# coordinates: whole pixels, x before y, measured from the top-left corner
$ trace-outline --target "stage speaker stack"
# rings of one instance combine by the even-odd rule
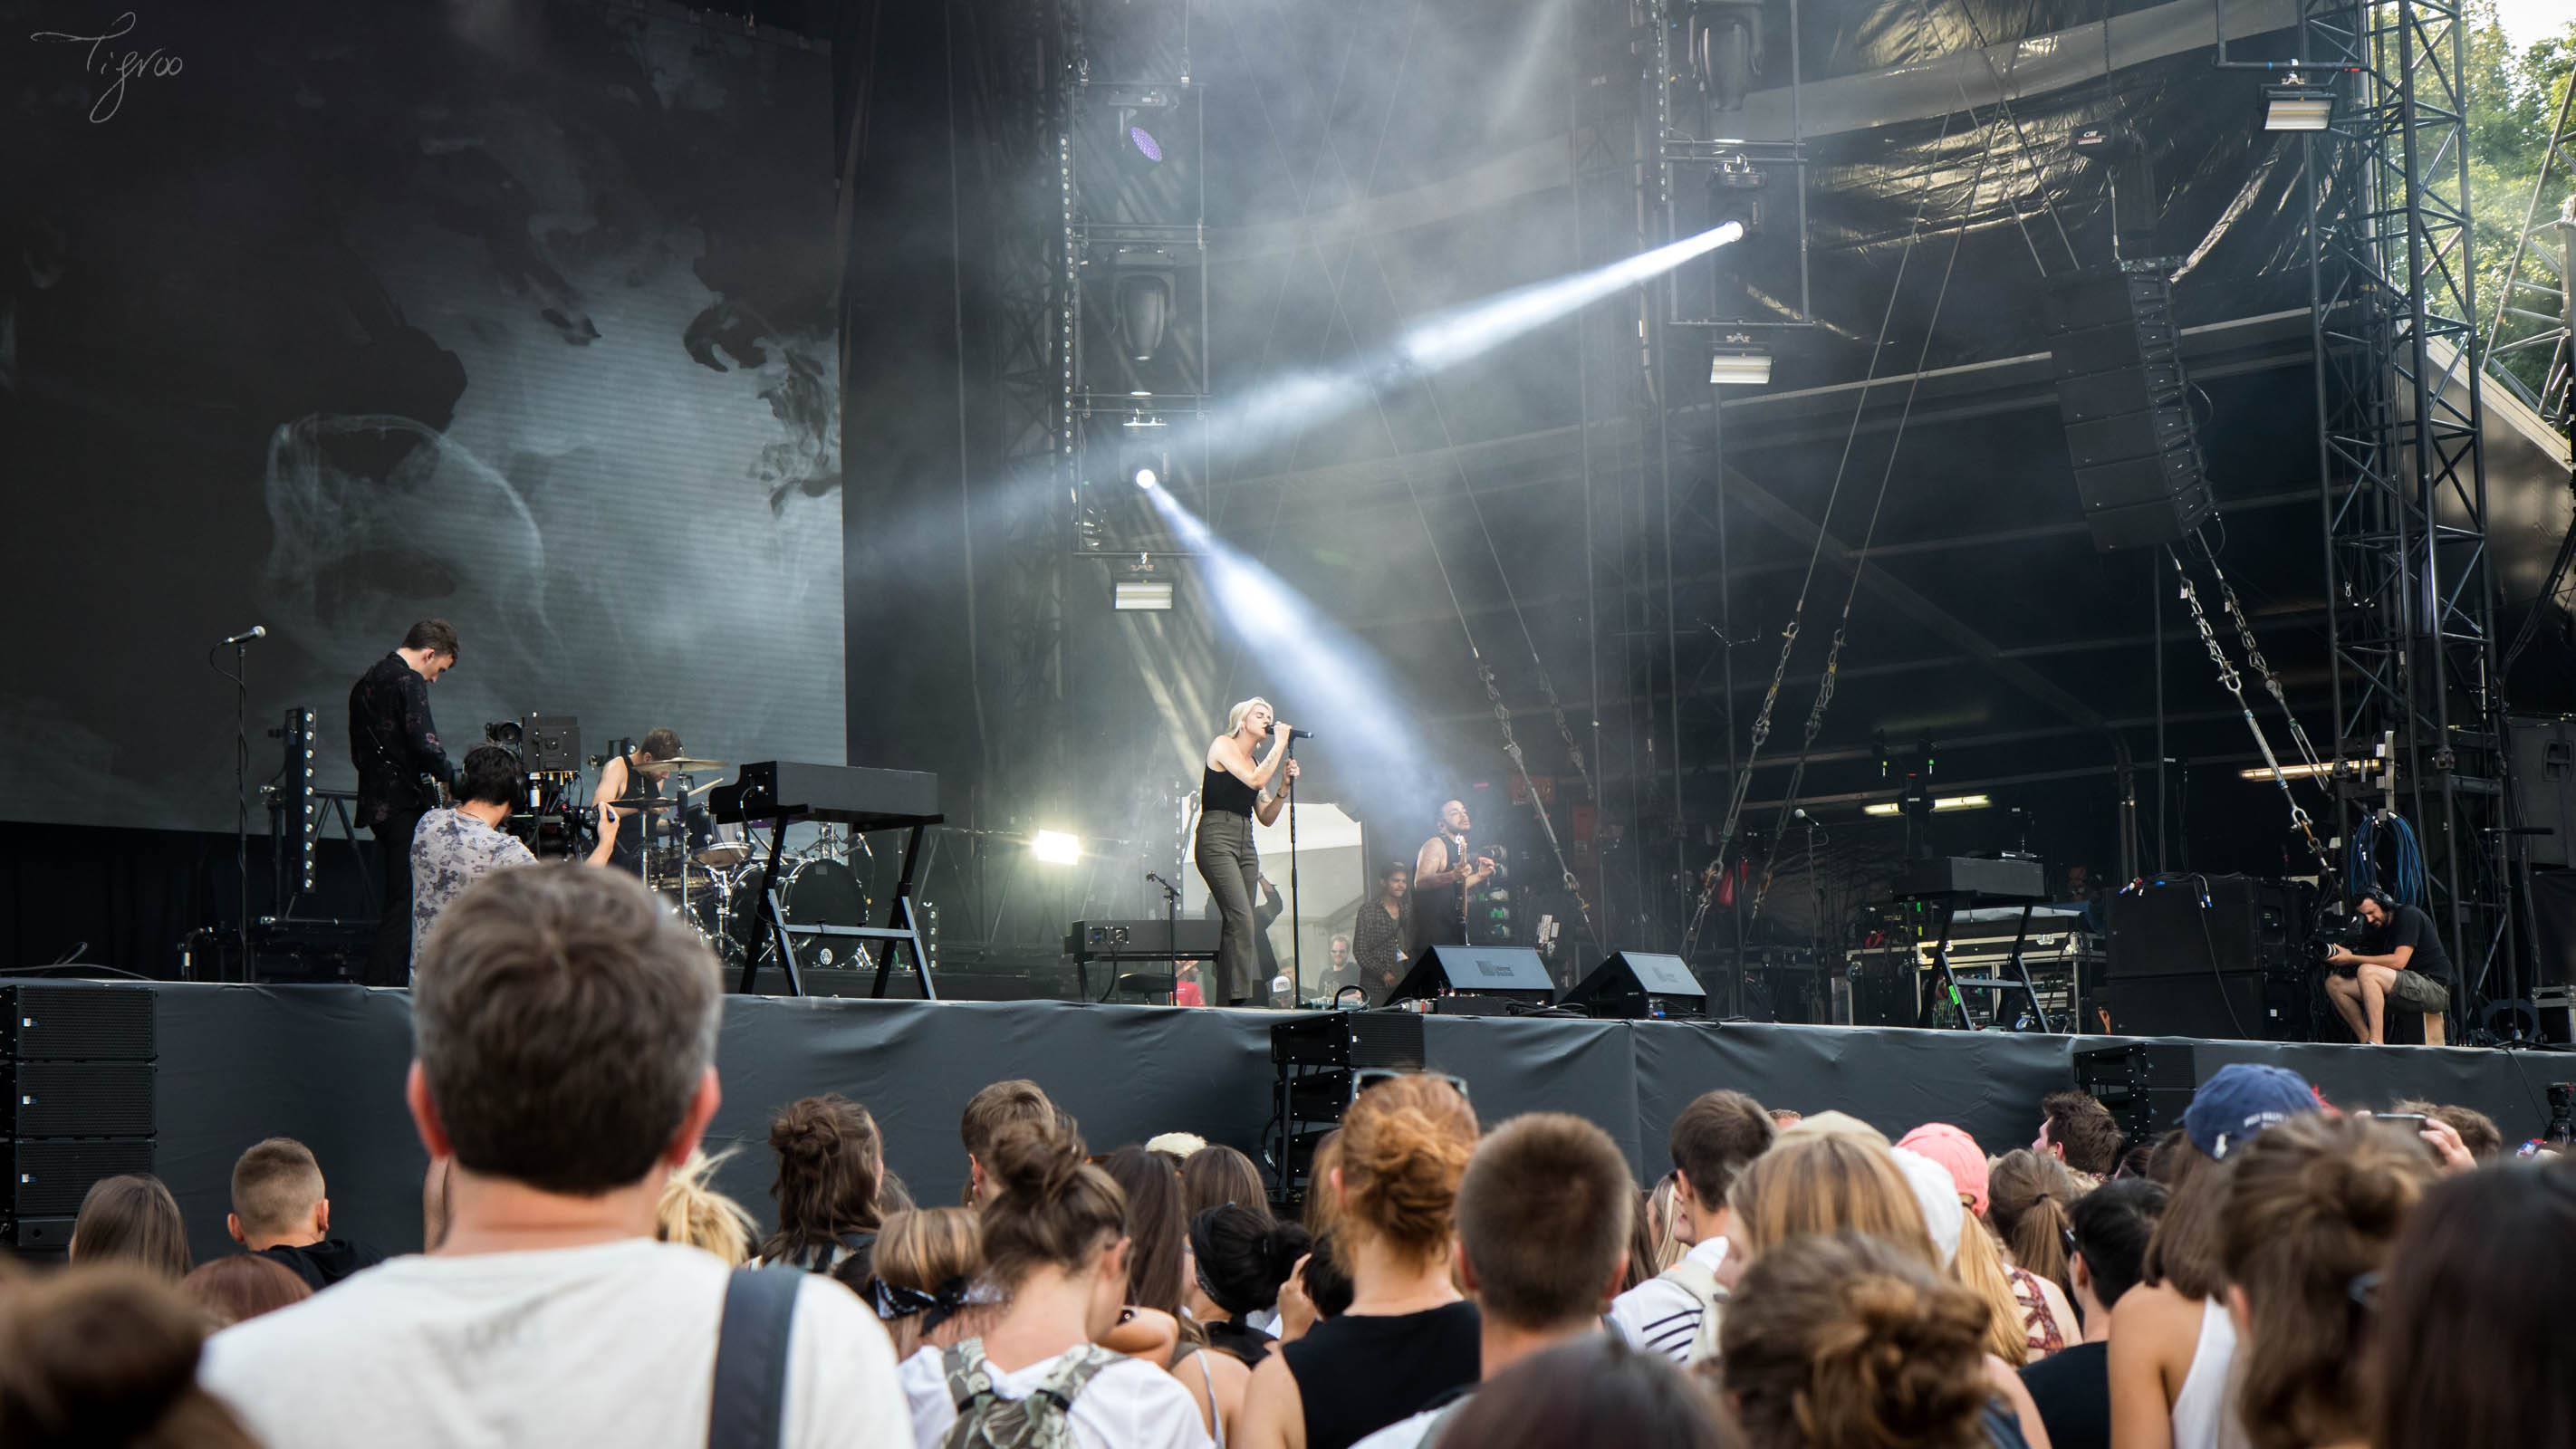
[[[1275,1072],[1273,1109],[1265,1136],[1265,1149],[1272,1176],[1271,1200],[1280,1211],[1294,1215],[1302,1206],[1310,1182],[1315,1148],[1337,1127],[1349,1105],[1371,1082],[1388,1075],[1422,1071],[1426,1064],[1424,1017],[1412,1011],[1336,1011],[1303,1013],[1275,1023],[1270,1032]]]
[[[2315,909],[2314,888],[2303,882],[2269,882],[2247,876],[2160,876],[2113,898],[2110,942],[2099,999],[2115,1034],[2282,1041],[2313,1041],[2316,986],[2309,942]]]
[[[1482,947],[1443,945],[1428,948],[1381,1006],[1408,999],[1428,1002],[1436,1014],[1489,1015],[1511,1014],[1514,1010],[1552,1005],[1556,985],[1535,949],[1523,947]]]
[[[6,1071],[7,1107],[5,1212],[0,1212],[0,1238],[22,1255],[58,1254],[65,1249],[81,1202],[92,1185],[109,1176],[154,1172],[156,1124],[154,998],[149,990],[88,985],[24,984],[1,987],[0,1071]]]
[[[2077,1086],[2103,1105],[2119,1125],[2128,1147],[2153,1142],[2167,1130],[2180,1126],[2186,1108],[2204,1075],[2197,1047],[2190,1043],[2136,1042],[2115,1046],[2076,1049],[2072,1054]],[[2212,1060],[2207,1066],[2211,1074],[2225,1062]]]
[[[1706,991],[1678,955],[1622,951],[1612,955],[1564,995],[1559,1004],[1581,1010],[1601,1019],[1654,1019],[1706,1017]]]
[[[2082,512],[2099,551],[2175,543],[2215,512],[2196,437],[2167,277],[2148,273],[2092,272],[2061,280],[2051,288],[2051,359]]]

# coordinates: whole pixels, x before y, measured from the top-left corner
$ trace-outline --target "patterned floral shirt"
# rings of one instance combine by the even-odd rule
[[[424,940],[440,912],[482,874],[508,866],[535,863],[535,857],[519,839],[452,808],[441,808],[424,814],[414,832],[412,847],[412,942],[415,961]]]

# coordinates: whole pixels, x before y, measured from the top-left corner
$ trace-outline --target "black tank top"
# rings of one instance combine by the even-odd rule
[[[630,808],[621,812],[616,839],[609,861],[610,866],[641,877],[645,841],[651,828],[651,813]],[[638,767],[631,753],[626,758],[626,783],[620,798],[631,799],[640,797],[661,798],[661,783]]]
[[[1211,767],[1204,770],[1201,791],[1203,813],[1221,812],[1245,816],[1253,815],[1259,792],[1227,771]]]
[[[1481,1369],[1480,1315],[1473,1302],[1460,1302],[1413,1314],[1385,1316],[1341,1316],[1319,1323],[1301,1339],[1278,1348],[1299,1388],[1308,1449],[1345,1449],[1370,1433],[1411,1416],[1453,1388],[1476,1382]]]

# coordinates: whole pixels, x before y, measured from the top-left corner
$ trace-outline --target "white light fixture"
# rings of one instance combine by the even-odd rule
[[[1158,565],[1151,556],[1139,554],[1135,559],[1112,562],[1112,611],[1169,611],[1175,605],[1175,584],[1172,570]]]
[[[1868,804],[1864,808],[1864,815],[1875,817],[1893,817],[1901,814],[1902,807],[1900,802],[1889,801]]]
[[[1932,810],[1939,812],[1988,808],[1992,802],[1987,794],[1978,793],[1936,798]]]
[[[2279,767],[2279,774],[2286,778],[2312,778],[2337,775],[2340,771],[2335,761],[2317,764],[2286,764]],[[2251,767],[2240,770],[2239,778],[2250,781],[2271,781],[2274,772],[2268,767]],[[2347,768],[2340,773],[2358,773],[2357,768]]]
[[[1712,351],[1709,380],[1713,386],[1763,386],[1771,382],[1772,358],[1769,352],[1755,345],[1749,333],[1734,333],[1722,338]]]
[[[2263,87],[2265,107],[2263,129],[2275,132],[2318,132],[2328,129],[2333,105],[2333,92],[2330,88],[2309,84],[2294,70],[2285,84]]]
[[[1035,832],[1031,840],[1031,851],[1035,859],[1043,863],[1059,865],[1078,863],[1082,855],[1081,845],[1078,837],[1069,833],[1042,829]]]

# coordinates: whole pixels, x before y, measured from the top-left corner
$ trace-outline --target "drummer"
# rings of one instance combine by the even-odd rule
[[[587,859],[589,864],[609,866],[641,876],[652,807],[637,802],[662,799],[662,783],[684,751],[679,736],[670,728],[656,728],[647,733],[631,752],[614,757],[604,764],[594,799],[599,814],[598,843]]]

